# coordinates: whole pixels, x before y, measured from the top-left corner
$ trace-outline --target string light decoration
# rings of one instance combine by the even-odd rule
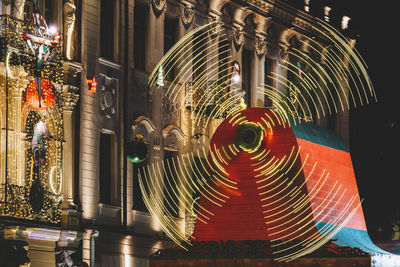
[[[290,261],[315,251],[334,237],[355,244],[361,241],[365,250],[380,251],[368,237],[351,161],[347,148],[336,135],[308,122],[318,118],[377,100],[375,93],[362,58],[344,36],[320,19],[312,31],[331,45],[324,46],[314,38],[305,37],[300,42],[308,47],[308,54],[292,46],[277,64],[288,73],[287,78],[275,72],[269,77],[280,89],[267,85],[259,85],[258,92],[267,96],[271,100],[273,108],[254,109],[241,105],[243,98],[241,87],[230,79],[236,74],[231,56],[229,39],[217,20],[194,29],[177,42],[163,57],[149,76],[149,86],[156,86],[161,65],[166,77],[173,70],[176,74],[165,89],[165,96],[173,103],[181,103],[181,109],[189,110],[192,128],[190,136],[197,132],[214,132],[209,144],[167,160],[154,162],[139,169],[139,182],[147,208],[164,232],[184,249],[190,247],[192,242],[215,240],[270,240],[269,248],[277,261]],[[175,217],[179,214],[186,214],[196,226],[185,227]],[[361,230],[360,240],[348,239],[343,233]],[[334,158],[338,164],[327,164]],[[336,150],[329,148],[333,143]]]
[[[0,204],[0,216],[8,216],[56,224],[61,222],[61,183],[63,126],[62,84],[63,80],[62,73],[62,42],[54,39],[52,33],[43,32],[41,36],[46,39],[56,41],[47,58],[42,64],[41,71],[41,87],[45,95],[45,101],[41,101],[42,107],[38,106],[38,94],[33,81],[37,75],[37,59],[27,44],[25,37],[38,36],[36,25],[27,25],[20,21],[5,15],[0,17],[2,26],[1,35],[0,60],[0,85],[1,133],[0,142],[6,150],[1,158],[0,171],[0,196],[7,201]],[[43,141],[46,149],[45,161],[37,173],[32,171],[33,162],[32,149],[32,134],[39,119],[46,125],[53,139]],[[40,193],[42,201],[34,209],[29,201],[33,192]],[[20,90],[26,88],[25,92]]]
[[[159,66],[157,77],[157,81],[156,82],[157,86],[162,87],[164,86],[164,81],[163,70],[162,66]]]

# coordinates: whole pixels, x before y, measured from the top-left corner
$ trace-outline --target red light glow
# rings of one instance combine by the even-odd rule
[[[33,108],[39,110],[44,110],[48,108],[54,103],[56,98],[55,89],[54,85],[49,81],[45,79],[43,79],[42,78],[40,87],[44,97],[44,99],[41,99],[41,106],[39,106],[39,97],[38,92],[36,88],[36,82],[34,81],[31,82],[26,89],[25,94],[27,104]]]

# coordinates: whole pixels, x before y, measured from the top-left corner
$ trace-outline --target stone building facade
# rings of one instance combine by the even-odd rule
[[[60,100],[59,121],[62,125],[61,180],[62,201],[60,209],[60,220],[56,222],[39,221],[33,217],[26,218],[4,215],[1,219],[2,246],[11,250],[14,244],[25,248],[32,266],[73,266],[84,263],[90,266],[149,266],[148,256],[160,249],[173,245],[163,232],[144,204],[138,181],[138,166],[127,160],[129,141],[138,133],[142,134],[149,150],[149,157],[145,163],[160,162],[167,158],[192,150],[200,144],[206,144],[220,121],[216,119],[202,136],[193,137],[197,132],[191,127],[190,110],[180,108],[182,103],[171,103],[164,96],[165,92],[147,83],[148,77],[158,62],[173,45],[190,31],[211,21],[218,21],[228,37],[232,59],[237,61],[241,67],[241,87],[246,92],[245,101],[248,107],[263,107],[272,105],[267,98],[256,91],[259,84],[267,84],[287,94],[287,88],[269,77],[276,75],[287,77],[287,72],[278,64],[289,59],[289,51],[294,48],[308,53],[307,40],[318,35],[312,28],[317,22],[317,17],[330,23],[347,34],[346,25],[342,25],[344,13],[341,7],[327,1],[264,1],[184,0],[180,1],[158,0],[39,0],[39,9],[49,25],[54,26],[63,34],[61,55],[62,68],[58,71],[62,78],[56,85]],[[34,5],[28,0],[2,0],[0,4],[3,21],[16,19],[23,24],[30,24]],[[348,141],[349,113],[345,111],[337,114],[316,119],[316,123],[332,128]],[[181,221],[184,228],[190,219],[186,214],[178,214],[176,220]],[[1,37],[6,36],[6,24],[2,22]],[[27,133],[23,126],[18,132],[22,135]],[[24,162],[15,168],[28,168]],[[2,140],[6,134],[2,123]],[[16,98],[21,97],[21,92],[16,92]],[[20,85],[18,90],[24,90],[24,85]],[[325,44],[321,39],[321,50]],[[4,70],[6,60],[2,58]]]

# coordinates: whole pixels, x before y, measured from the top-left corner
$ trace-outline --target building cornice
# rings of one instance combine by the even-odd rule
[[[316,27],[321,28],[319,24],[324,22],[318,18],[313,16],[306,12],[295,8],[281,1],[261,0],[232,0],[232,2],[244,7],[249,10],[265,18],[276,22],[292,30],[311,37],[318,37],[322,40],[324,39],[319,31],[314,30]]]

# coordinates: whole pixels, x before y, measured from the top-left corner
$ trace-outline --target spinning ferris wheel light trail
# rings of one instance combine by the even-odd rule
[[[148,85],[157,85],[158,70],[162,69],[166,77],[174,69],[175,75],[171,82],[164,84],[165,96],[173,103],[185,99],[179,104],[182,109],[189,109],[193,128],[205,133],[217,119],[219,124],[207,145],[193,152],[185,153],[162,162],[153,162],[139,171],[139,181],[147,208],[167,235],[184,249],[189,249],[193,242],[215,240],[269,240],[272,253],[277,261],[290,261],[314,251],[332,239],[353,244],[362,242],[366,251],[382,251],[373,245],[368,235],[348,148],[338,136],[326,129],[310,123],[316,119],[368,103],[376,98],[365,64],[354,48],[350,46],[338,32],[321,21],[314,30],[331,42],[330,46],[324,47],[312,38],[307,38],[308,54],[295,47],[289,49],[278,66],[292,76],[286,77],[275,71],[269,77],[277,86],[260,84],[256,91],[272,101],[272,108],[246,108],[243,104],[243,96],[239,85],[240,65],[231,57],[229,39],[216,21],[198,28],[190,32],[171,48],[155,67],[149,78]],[[193,233],[186,233],[174,218],[174,214],[193,214],[197,221]],[[356,232],[362,236],[362,241],[348,237]],[[219,37],[213,40],[217,28]]]

